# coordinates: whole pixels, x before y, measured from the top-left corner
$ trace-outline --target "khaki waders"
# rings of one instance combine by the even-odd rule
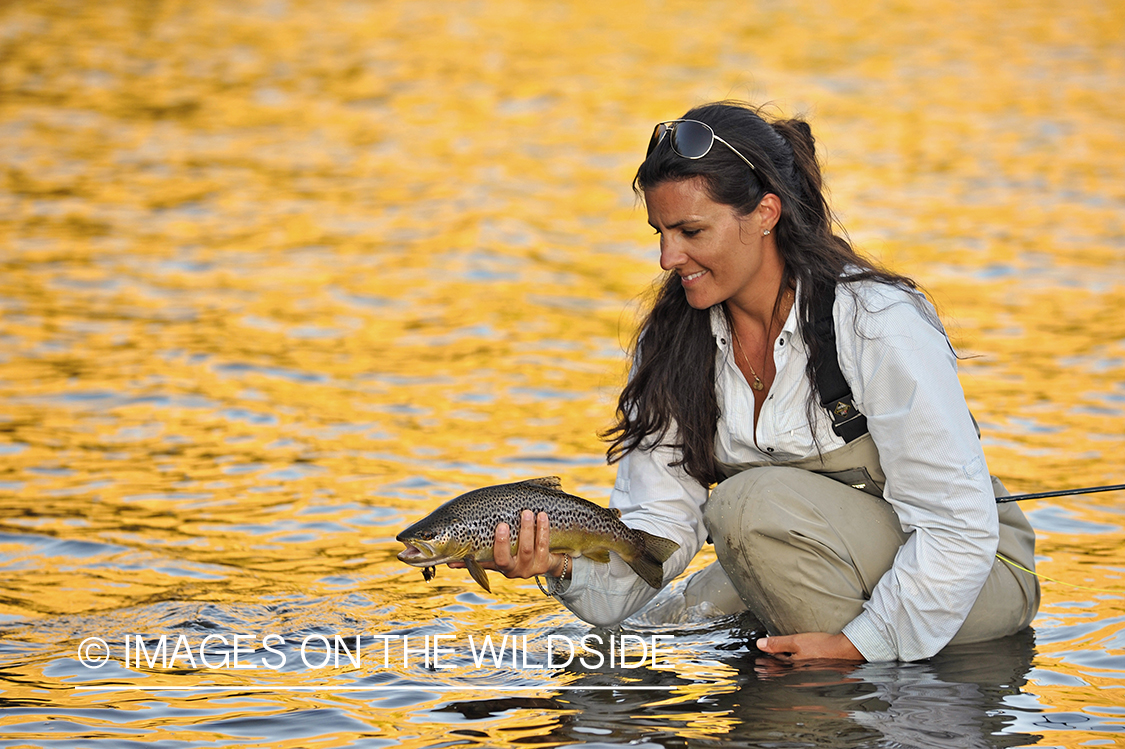
[[[714,488],[703,511],[719,562],[693,575],[683,591],[688,607],[706,602],[727,615],[748,609],[772,636],[816,631],[835,634],[858,615],[907,538],[891,505],[880,496],[885,479],[874,442],[868,433],[840,448],[815,457],[784,464],[747,464],[726,466],[726,479]],[[997,558],[973,608],[951,644],[979,642],[1012,634],[1028,626],[1039,608],[1038,578]],[[1014,502],[997,505],[1000,520],[999,553],[1026,568],[1034,570],[1034,531]],[[994,476],[992,482],[997,498],[1009,494]]]

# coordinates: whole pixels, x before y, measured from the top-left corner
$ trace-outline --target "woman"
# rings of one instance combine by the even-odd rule
[[[991,478],[956,373],[956,358],[933,309],[911,280],[872,265],[833,232],[809,126],[801,120],[768,121],[748,106],[725,102],[696,107],[679,120],[658,124],[634,182],[660,240],[660,265],[669,274],[638,336],[631,379],[621,394],[615,426],[607,433],[610,460],[620,462],[611,502],[627,525],[675,540],[681,547],[664,565],[666,583],[679,575],[710,536],[719,562],[691,577],[677,603],[698,612],[733,613],[749,608],[770,634],[758,647],[787,660],[822,658],[877,661],[926,659],[951,642],[977,642],[1013,633],[1029,625],[1039,605],[1038,581],[997,558],[998,553],[1030,569],[1034,562],[1034,534],[1016,505],[994,503],[1003,486]],[[549,553],[549,517],[523,513],[517,556],[508,554],[510,528],[497,527],[495,567],[511,578],[543,574],[565,605],[587,622],[611,626],[643,607],[656,593],[616,557],[606,564]]]

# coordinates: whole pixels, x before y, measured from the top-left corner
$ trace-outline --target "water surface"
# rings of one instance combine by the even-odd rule
[[[655,242],[628,186],[653,124],[706,99],[741,97],[810,117],[838,213],[859,248],[923,282],[938,304],[963,359],[961,376],[993,471],[1015,492],[1121,483],[1125,431],[1125,56],[1123,8],[1099,2],[1042,3],[576,2],[128,2],[7,4],[0,9],[0,560],[0,746],[403,746],[1092,746],[1120,744],[1125,726],[1125,499],[1121,492],[1027,502],[1047,583],[1033,630],[997,643],[950,650],[925,663],[787,667],[759,654],[738,618],[665,628],[633,624],[616,633],[588,628],[527,582],[496,581],[491,595],[444,567],[430,585],[396,559],[395,533],[451,496],[487,483],[558,474],[569,490],[605,502],[614,476],[595,434],[609,423],[636,312],[657,272]],[[556,667],[549,644],[629,635],[626,667],[593,656]],[[110,647],[110,661],[96,670],[79,662],[80,644],[96,636]],[[504,659],[473,657],[482,636],[508,638]],[[660,656],[640,665],[635,643],[657,637]]]

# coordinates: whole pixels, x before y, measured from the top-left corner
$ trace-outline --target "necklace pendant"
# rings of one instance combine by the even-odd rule
[[[762,381],[756,375],[754,381],[751,385],[753,389],[757,391],[761,391],[764,389],[764,385]]]

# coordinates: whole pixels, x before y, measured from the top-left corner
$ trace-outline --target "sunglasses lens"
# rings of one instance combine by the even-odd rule
[[[667,132],[668,128],[663,122],[656,125],[656,126],[651,137],[646,153],[646,157],[651,154]]]
[[[713,145],[713,131],[702,123],[691,121],[683,121],[677,123],[672,133],[672,144],[675,151],[683,157],[691,159],[698,159],[707,154]]]

